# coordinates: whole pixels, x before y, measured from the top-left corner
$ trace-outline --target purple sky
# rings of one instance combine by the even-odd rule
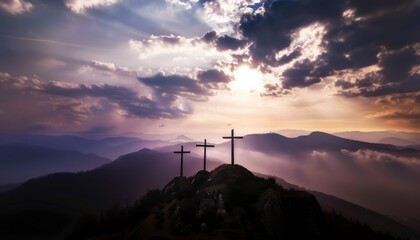
[[[415,0],[297,0],[293,1],[225,0],[0,0],[0,132],[15,132],[56,134],[79,133],[115,134],[129,132],[163,133],[178,132],[223,132],[232,126],[251,132],[260,132],[282,129],[299,129],[328,131],[363,130],[395,130],[420,131],[420,30],[420,4]]]

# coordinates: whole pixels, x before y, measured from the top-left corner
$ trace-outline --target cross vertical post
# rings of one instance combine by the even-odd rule
[[[211,144],[207,144],[207,142],[205,138],[204,140],[204,144],[196,144],[197,147],[203,147],[204,149],[204,159],[203,170],[206,171],[206,151],[207,147],[213,147],[215,146]]]
[[[188,153],[192,153],[189,151],[184,151],[183,145],[181,145],[181,151],[174,151],[175,154],[181,154],[181,158],[180,173],[180,177],[183,177],[183,158],[184,154]]]
[[[231,139],[231,164],[234,165],[234,139],[241,139],[244,137],[242,136],[234,136],[234,129],[232,129],[231,132],[231,136],[223,137],[223,139]]]

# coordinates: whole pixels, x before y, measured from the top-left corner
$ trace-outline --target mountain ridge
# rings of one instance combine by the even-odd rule
[[[8,144],[0,145],[0,185],[13,184],[23,182],[32,178],[57,172],[74,172],[90,170],[110,162],[110,160],[90,153],[88,154],[73,150],[61,150],[45,147],[21,143],[12,143]]]
[[[390,235],[375,233],[367,227],[347,220],[334,213],[323,212],[314,196],[304,191],[296,190],[285,190],[270,179],[265,179],[257,177],[247,169],[239,165],[222,164],[210,172],[200,171],[190,177],[174,177],[161,191],[157,190],[149,192],[139,203],[138,207],[129,208],[125,210],[113,210],[116,214],[103,220],[107,225],[97,225],[84,221],[78,224],[70,239],[100,238],[105,240],[112,239],[231,239],[358,239],[362,236],[367,239],[393,239]],[[110,229],[104,227],[110,224],[119,226]],[[351,230],[346,230],[345,226],[352,226]]]

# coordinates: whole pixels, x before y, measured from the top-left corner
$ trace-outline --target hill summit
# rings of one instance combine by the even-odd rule
[[[222,165],[210,172],[200,171],[192,177],[176,177],[161,190],[152,190],[132,207],[125,209],[114,210],[99,219],[91,217],[84,217],[75,229],[70,239],[209,239],[334,239],[338,237],[344,239],[352,239],[362,236],[366,239],[393,239],[391,236],[374,232],[367,227],[345,219],[337,214],[323,212],[314,196],[304,191],[292,190],[287,190],[278,185],[273,178],[264,179],[256,176],[244,167],[237,165]],[[348,229],[349,233],[343,233],[342,229]]]

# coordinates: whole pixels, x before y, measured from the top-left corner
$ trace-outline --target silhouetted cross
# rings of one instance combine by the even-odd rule
[[[196,144],[197,147],[204,147],[204,166],[203,168],[205,172],[206,170],[206,151],[207,147],[213,147],[215,146],[211,144],[207,144],[206,138],[204,141],[204,144]]]
[[[225,139],[231,139],[231,164],[234,165],[234,139],[241,139],[244,137],[240,136],[234,136],[234,129],[232,129],[231,132],[231,136],[225,137],[222,138]]]
[[[180,176],[183,177],[183,157],[185,153],[192,153],[189,151],[184,151],[183,145],[181,145],[181,151],[174,151],[175,154],[181,154],[181,161],[180,172]]]

